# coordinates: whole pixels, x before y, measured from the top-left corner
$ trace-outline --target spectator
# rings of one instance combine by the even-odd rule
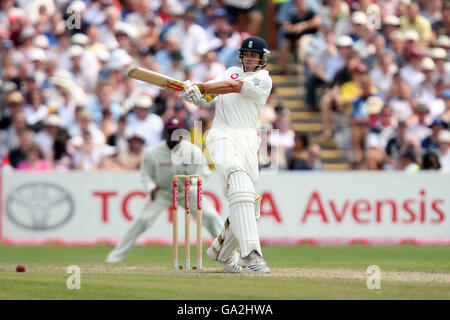
[[[433,36],[434,39],[441,35],[449,35],[450,33],[450,5],[446,0],[443,5],[443,7],[441,11],[441,18],[436,21],[432,24]]]
[[[387,103],[392,107],[395,117],[399,120],[407,121],[409,125],[413,121],[414,109],[416,102],[412,97],[411,93],[410,86],[407,81],[399,76],[398,77],[394,76],[393,85],[393,91],[389,94],[390,98]]]
[[[442,167],[441,166],[439,162],[439,158],[438,154],[434,151],[430,151],[432,150],[425,152],[422,158],[422,169],[425,170],[438,170]]]
[[[119,171],[124,170],[124,169],[119,162],[117,158],[117,151],[115,147],[110,146],[106,146],[102,147],[100,153],[100,160],[97,169],[101,171]]]
[[[19,133],[23,130],[28,128],[26,121],[26,115],[22,112],[14,113],[14,115],[12,118],[12,122],[10,126],[4,130],[0,130],[0,155],[4,155],[8,154],[10,150],[19,146]]]
[[[27,120],[27,124],[31,127],[37,132],[42,126],[42,122],[46,119],[49,112],[48,107],[44,104],[44,100],[41,92],[38,88],[33,90],[28,93],[29,99],[28,97],[29,104],[25,105],[24,111]]]
[[[427,126],[430,124],[429,117],[429,109],[426,105],[420,104],[414,109],[414,114],[410,123],[411,123],[408,129],[408,133],[415,137],[420,141],[421,141],[427,137],[431,134],[431,129]]]
[[[438,140],[439,134],[442,130],[447,130],[448,128],[448,124],[440,118],[436,118],[432,123],[430,126],[431,130],[432,130],[431,134],[421,141],[421,147],[425,150],[431,150],[435,151],[439,149],[439,144]]]
[[[425,18],[419,14],[420,10],[419,4],[413,0],[409,6],[406,15],[400,18],[401,29],[402,31],[413,30],[417,32],[419,36],[420,45],[423,47],[427,46],[431,38],[431,25],[429,21]]]
[[[286,156],[289,170],[308,170],[310,169],[308,161],[309,155],[309,150],[308,152],[309,144],[309,140],[308,136],[298,131],[295,135],[295,143],[294,147],[286,152]]]
[[[260,9],[256,0],[243,1],[237,0],[223,0],[226,9],[228,14],[230,24],[237,30],[241,33],[245,32],[251,35],[259,35],[261,31],[261,27],[263,20],[263,15]]]
[[[441,117],[446,123],[450,123],[450,89],[445,89],[442,94],[442,98],[444,101],[445,105],[445,109]]]
[[[391,89],[394,75],[397,71],[397,66],[394,64],[393,55],[390,53],[385,52],[380,58],[380,64],[374,68],[369,71],[369,75],[372,82],[376,86],[378,90],[385,98],[388,96]]]
[[[399,166],[400,156],[408,147],[408,141],[406,132],[408,127],[407,123],[403,120],[400,120],[398,123],[397,129],[392,137],[388,141],[385,149],[386,155],[384,169],[391,170],[396,168]]]
[[[2,117],[0,123],[0,130],[6,129],[11,126],[12,120],[16,114],[23,112],[24,103],[24,99],[22,95],[19,91],[15,91],[8,94],[5,98],[4,103],[6,107],[2,112]]]
[[[112,114],[111,116],[113,121],[116,122],[123,112],[123,108],[115,102],[112,98],[113,92],[112,84],[109,80],[105,80],[97,84],[96,95],[89,96],[86,106],[87,109],[90,110],[93,116],[93,119],[96,124],[100,124],[102,122],[103,114],[104,110],[110,110]]]
[[[117,129],[114,134],[110,135],[107,140],[108,145],[116,147],[117,151],[127,146],[127,139],[126,134],[127,120],[126,122],[127,117],[126,115],[122,115],[119,119],[117,123]]]
[[[39,147],[39,146],[34,144],[30,146],[26,153],[26,160],[22,161],[17,165],[17,169],[19,170],[26,171],[47,171],[51,170],[51,166],[50,165],[47,161],[43,159],[43,155]]]
[[[313,144],[309,146],[308,151],[308,165],[310,169],[311,170],[323,170],[323,167],[321,159],[321,148],[319,144]]]
[[[282,72],[287,72],[286,67],[289,58],[288,54],[292,51],[296,52],[301,47],[300,40],[304,35],[313,34],[317,31],[321,23],[321,17],[307,7],[306,0],[295,0],[295,7],[297,10],[291,13],[288,20],[282,22],[282,27],[285,32],[285,36],[281,50],[277,68]]]
[[[34,132],[30,129],[23,129],[19,134],[19,146],[10,150],[9,154],[9,158],[11,166],[15,168],[17,168],[18,164],[23,161],[27,160],[27,153],[32,145],[33,143]]]
[[[445,85],[448,86],[450,85],[450,64],[447,60],[447,51],[441,48],[433,48],[431,51],[431,57],[435,63],[434,80],[437,81],[438,79],[442,79]]]
[[[92,113],[87,109],[80,108],[76,117],[76,124],[69,129],[69,133],[71,137],[80,136],[78,137],[83,137],[86,132],[90,132],[90,138],[92,142],[95,146],[103,146],[106,141],[104,134],[98,129],[96,125],[92,120]]]
[[[420,167],[417,163],[417,156],[414,151],[410,150],[406,150],[400,157],[399,170],[402,170],[408,173],[415,173],[419,171],[420,171]]]
[[[400,69],[400,73],[401,77],[409,83],[412,92],[418,92],[420,84],[424,81],[425,77],[422,71],[422,67],[421,63],[424,56],[422,52],[419,48],[414,48],[411,52],[409,63],[407,65]]]
[[[139,131],[145,136],[146,146],[148,147],[157,143],[162,139],[162,133],[164,125],[162,119],[157,115],[149,111],[150,107],[152,106],[153,102],[149,96],[141,95],[135,102],[133,110],[127,117],[127,127],[126,132],[130,134],[134,132]]]
[[[118,156],[118,162],[124,169],[129,170],[138,170],[141,162],[142,162],[144,155],[145,136],[138,131],[137,131],[129,135],[128,140],[128,144],[126,147],[119,149]]]
[[[97,170],[99,164],[102,158],[102,146],[96,145],[90,132],[85,130],[82,137],[84,142],[81,148],[74,153],[72,160],[74,169],[86,171],[93,171]]]
[[[439,161],[441,165],[441,172],[445,173],[449,173],[450,171],[450,132],[447,130],[442,130],[439,134],[438,138],[439,148]]]
[[[182,21],[177,22],[174,26],[169,29],[168,34],[183,35],[183,40],[181,44],[181,51],[188,53],[192,58],[192,60],[195,64],[201,60],[201,56],[205,54],[208,49],[208,45],[207,36],[205,31],[202,27],[195,23],[195,13],[192,8],[188,8],[182,16]]]

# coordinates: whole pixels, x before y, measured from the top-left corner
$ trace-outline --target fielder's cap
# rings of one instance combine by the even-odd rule
[[[40,48],[47,49],[49,46],[49,40],[47,36],[43,35],[39,35],[34,38],[33,43],[36,46]]]
[[[151,98],[149,96],[145,95],[141,95],[135,100],[134,105],[136,107],[148,109],[152,106],[153,102]]]
[[[384,20],[383,23],[385,25],[399,26],[400,24],[400,19],[396,16],[392,14],[391,15],[387,15]]]
[[[414,30],[411,29],[404,32],[404,37],[405,41],[419,41],[419,34]]]
[[[419,104],[415,109],[416,112],[421,113],[428,113],[429,111],[429,109],[427,105],[423,104]]]
[[[448,128],[448,124],[441,118],[436,118],[429,126],[429,128],[431,128],[435,126],[440,125],[444,127],[444,128]]]
[[[447,130],[443,130],[439,132],[438,137],[438,143],[449,143],[450,145],[450,132]]]
[[[183,122],[175,118],[170,118],[165,124],[164,129],[165,131],[170,130],[179,129],[183,129],[184,127]]]
[[[450,48],[450,38],[446,35],[439,35],[436,41],[437,46],[443,47]]]
[[[421,63],[421,69],[424,71],[434,71],[436,66],[435,65],[434,61],[430,58],[428,57],[424,57]]]
[[[432,48],[430,54],[431,58],[436,60],[437,59],[447,59],[447,51],[445,49],[441,48]]]
[[[5,101],[6,104],[22,104],[24,101],[24,99],[22,95],[19,91],[14,91],[12,92],[6,96]]]
[[[365,13],[361,11],[357,11],[353,13],[352,16],[351,20],[353,24],[364,25],[367,23],[367,17]]]
[[[450,97],[450,89],[445,89],[442,94],[442,98],[445,99],[449,99]]]
[[[41,61],[41,62],[46,60],[47,58],[45,53],[43,49],[39,48],[36,48],[30,52],[29,57],[30,61]]]
[[[62,123],[60,117],[54,114],[50,114],[44,121],[44,125],[47,126],[53,126],[60,127]]]
[[[346,35],[345,35],[338,37],[337,42],[337,46],[342,47],[351,47],[353,44],[354,43],[352,38]]]
[[[71,38],[70,40],[73,45],[78,45],[83,46],[88,44],[89,43],[89,39],[86,34],[80,33],[75,33]]]
[[[72,57],[81,56],[83,54],[84,50],[80,45],[72,45],[69,50],[69,55],[72,59]]]

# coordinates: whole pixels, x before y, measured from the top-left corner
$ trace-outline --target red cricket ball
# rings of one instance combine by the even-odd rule
[[[17,265],[16,270],[18,272],[25,272],[26,270],[25,266],[21,265],[23,264],[18,264],[20,265]]]

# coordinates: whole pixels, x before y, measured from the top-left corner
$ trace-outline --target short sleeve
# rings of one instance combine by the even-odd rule
[[[271,91],[272,85],[272,79],[268,74],[264,74],[259,72],[244,78],[240,81],[243,81],[243,85],[241,90],[241,94],[246,97],[250,99],[256,103],[265,103]]]

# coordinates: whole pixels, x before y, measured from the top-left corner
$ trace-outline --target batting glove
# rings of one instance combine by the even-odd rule
[[[181,92],[180,97],[185,100],[198,106],[201,106],[207,103],[207,102],[206,98],[202,95],[197,85],[192,83],[192,82],[188,80],[183,83],[188,87]]]

